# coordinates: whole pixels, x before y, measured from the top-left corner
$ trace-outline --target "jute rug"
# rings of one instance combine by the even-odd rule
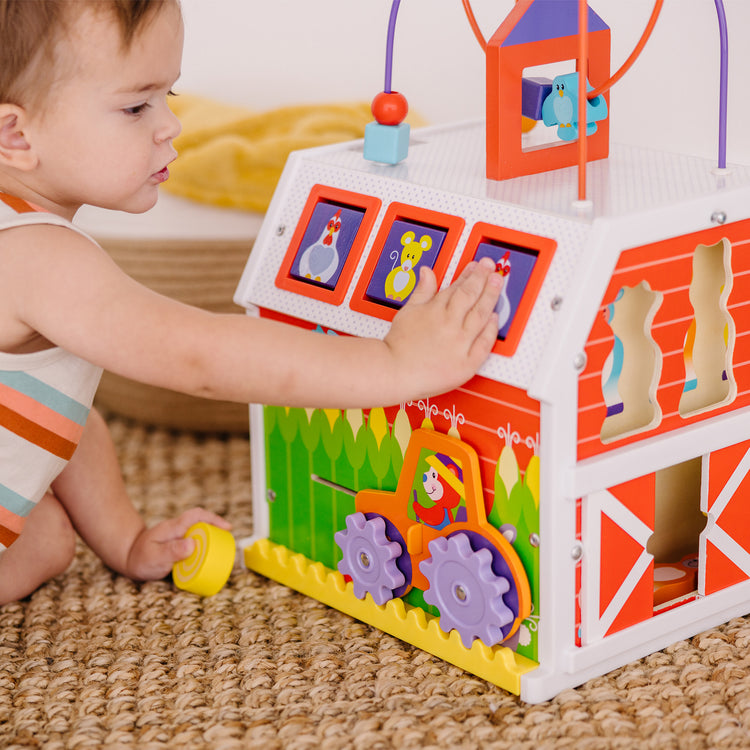
[[[175,589],[169,580],[139,585],[112,574],[81,544],[73,567],[26,600],[0,608],[0,748],[259,748],[263,750],[418,748],[713,748],[750,747],[750,620],[738,619],[561,695],[549,703],[532,706],[444,662],[249,571],[235,576],[217,596],[204,600]],[[251,532],[248,444],[246,438],[171,433],[113,419],[111,425],[132,497],[151,522],[198,503],[230,518],[241,537]]]

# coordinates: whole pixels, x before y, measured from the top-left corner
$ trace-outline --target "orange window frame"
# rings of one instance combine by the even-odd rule
[[[353,310],[388,321],[392,321],[399,309],[371,299],[367,296],[367,289],[376,269],[381,254],[393,225],[397,221],[413,222],[446,231],[445,236],[433,267],[438,286],[441,284],[465,224],[464,219],[456,216],[393,201],[387,208],[383,220],[353,294],[350,305]]]
[[[521,250],[527,250],[536,253],[536,261],[519,302],[505,338],[497,340],[492,350],[495,354],[511,356],[515,353],[542,286],[558,243],[553,239],[501,227],[483,222],[479,222],[473,227],[460,260],[456,273],[456,278],[475,257],[480,244],[484,243],[516,246]]]
[[[274,282],[278,288],[305,296],[337,306],[343,302],[381,206],[381,202],[379,198],[319,184],[312,187]],[[341,207],[363,212],[362,220],[334,288],[330,289],[310,281],[304,281],[291,275],[291,270],[315,208],[322,202],[330,203]]]

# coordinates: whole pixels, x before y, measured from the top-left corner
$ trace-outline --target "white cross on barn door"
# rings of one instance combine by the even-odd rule
[[[707,595],[750,578],[750,477],[750,440],[714,452],[703,457],[701,510],[708,515],[707,524],[700,538],[700,558],[706,562],[699,569],[699,594]]]
[[[614,487],[592,493],[583,499],[582,536],[584,548],[581,601],[583,634],[583,645],[595,642],[606,636],[649,618],[653,615],[653,557],[645,549],[654,530],[655,514],[655,475],[651,474]]]

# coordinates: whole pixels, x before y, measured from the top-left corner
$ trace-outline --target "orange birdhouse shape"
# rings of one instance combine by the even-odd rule
[[[577,163],[577,140],[523,147],[523,119],[542,120],[541,102],[548,91],[539,77],[524,77],[524,69],[569,61],[574,64],[578,51],[578,0],[519,0],[488,43],[486,51],[486,156],[486,174],[489,179],[502,180],[572,166]],[[588,13],[588,81],[595,88],[607,81],[610,74],[610,29],[590,7]],[[609,119],[599,122],[595,133],[588,136],[587,160],[607,158],[609,150]],[[604,94],[606,105],[609,94]]]

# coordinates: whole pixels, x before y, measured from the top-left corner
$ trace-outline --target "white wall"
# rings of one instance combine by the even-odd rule
[[[383,88],[385,39],[392,0],[182,0],[186,29],[186,43],[181,88],[261,110],[288,103],[369,100]],[[631,72],[611,91],[612,139],[715,158],[717,152],[719,39],[714,0],[667,0],[651,41]],[[393,87],[406,95],[412,108],[433,123],[484,117],[484,59],[463,12],[461,0],[402,0],[396,32]],[[750,0],[724,0],[729,27],[730,76],[728,160],[750,164],[750,139],[744,134],[750,118],[750,99],[744,78],[750,71]],[[639,38],[653,7],[653,0],[590,0],[590,4],[612,28],[613,72],[624,61]],[[513,0],[471,0],[485,38],[493,32],[513,6]]]

